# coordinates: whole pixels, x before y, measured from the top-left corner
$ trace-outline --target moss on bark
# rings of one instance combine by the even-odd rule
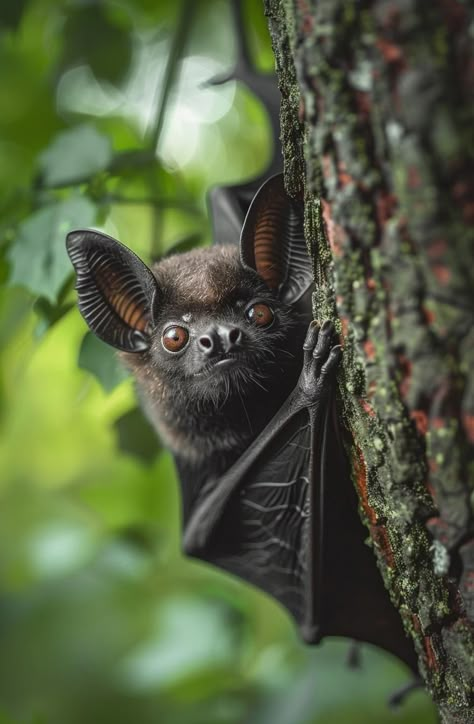
[[[473,535],[474,437],[474,153],[473,135],[474,52],[468,30],[474,20],[468,4],[457,0],[374,0],[265,0],[282,96],[282,138],[288,191],[305,193],[307,239],[313,259],[317,290],[313,298],[316,319],[333,318],[342,334],[345,349],[340,391],[342,415],[354,441],[350,453],[361,512],[386,585],[415,644],[421,672],[445,722],[474,722],[474,550]]]

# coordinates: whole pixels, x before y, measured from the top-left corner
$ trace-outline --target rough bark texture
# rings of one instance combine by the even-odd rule
[[[445,722],[474,723],[474,545],[473,536],[474,440],[474,53],[472,41],[473,11],[470,3],[459,0],[374,0],[266,0],[282,97],[282,135],[288,191],[305,193],[307,238],[313,256],[318,287],[314,300],[315,317],[336,320],[345,343],[344,368],[340,376],[340,394],[345,422],[354,439],[350,453],[361,509],[386,585],[415,644],[421,672]]]

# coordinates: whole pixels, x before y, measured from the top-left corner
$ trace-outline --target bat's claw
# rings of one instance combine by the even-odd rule
[[[303,369],[299,384],[303,391],[306,399],[310,399],[313,403],[317,402],[328,387],[342,355],[342,349],[339,344],[335,344],[335,332],[334,325],[330,320],[326,320],[321,327],[314,321],[310,324],[303,347],[304,353]]]
[[[320,328],[319,324],[314,320],[310,324],[307,332],[305,341],[303,347],[305,354],[305,363],[312,354],[317,341]]]

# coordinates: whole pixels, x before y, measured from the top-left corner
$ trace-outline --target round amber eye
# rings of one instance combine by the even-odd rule
[[[162,337],[162,343],[164,348],[169,352],[175,353],[181,351],[186,345],[189,339],[189,334],[186,328],[178,326],[171,326],[164,330]]]
[[[258,326],[265,327],[271,325],[274,319],[274,315],[272,309],[267,305],[263,303],[256,303],[247,309],[246,312],[247,319],[254,324]]]

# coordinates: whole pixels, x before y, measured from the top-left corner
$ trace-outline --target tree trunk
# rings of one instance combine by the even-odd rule
[[[282,94],[281,120],[287,190],[305,194],[307,238],[314,262],[317,287],[314,297],[315,318],[335,320],[344,340],[344,364],[340,379],[341,408],[353,441],[350,454],[360,507],[384,581],[416,648],[421,673],[444,722],[474,723],[474,556],[472,496],[474,477],[474,103],[474,51],[469,31],[474,21],[472,8],[461,0],[358,0],[265,0]]]

